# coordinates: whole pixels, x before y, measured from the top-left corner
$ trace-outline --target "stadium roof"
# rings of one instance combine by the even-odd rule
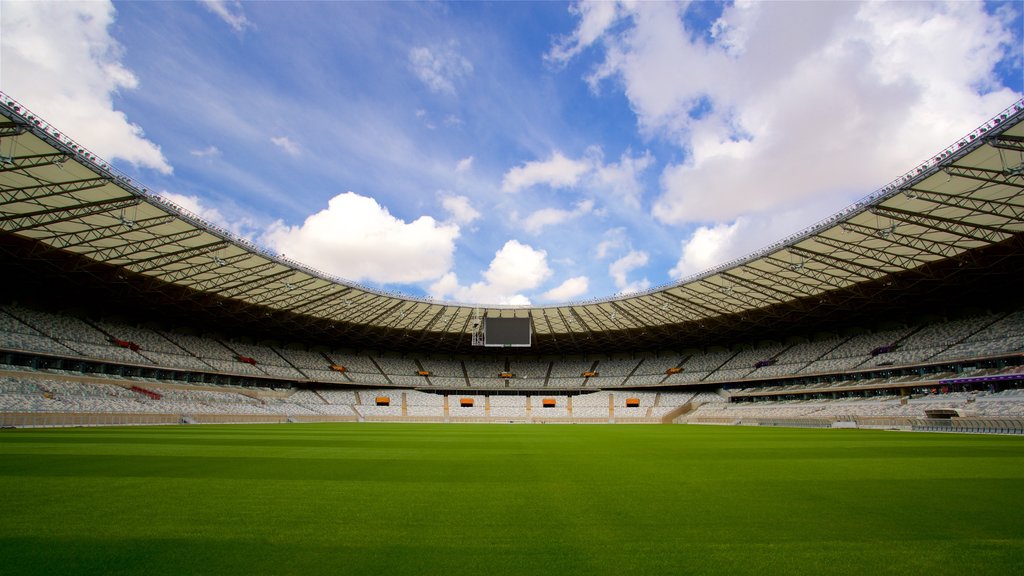
[[[50,276],[77,281],[89,275],[105,286],[127,286],[129,293],[192,313],[235,319],[261,333],[276,331],[354,348],[467,352],[481,317],[532,317],[537,353],[566,353],[675,347],[700,343],[703,333],[752,337],[778,325],[867,306],[878,309],[935,292],[937,286],[1019,283],[1024,215],[1024,100],[1018,103],[870,196],[832,217],[746,257],[682,281],[643,292],[590,301],[546,306],[473,305],[429,300],[380,291],[327,275],[232,235],[144,188],[8,97],[0,93],[0,237],[8,264],[49,266]]]

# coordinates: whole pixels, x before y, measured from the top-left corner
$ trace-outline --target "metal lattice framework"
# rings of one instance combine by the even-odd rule
[[[564,353],[677,346],[710,331],[729,333],[744,327],[754,329],[850,307],[877,304],[893,295],[885,290],[903,291],[922,282],[940,286],[966,265],[977,270],[976,276],[1006,260],[1019,262],[1024,221],[1024,103],[1019,102],[913,170],[843,212],[744,258],[682,281],[640,293],[552,306],[487,306],[433,301],[384,292],[326,275],[240,239],[139,186],[7,96],[0,93],[0,238],[10,262],[50,262],[64,273],[82,269],[106,284],[114,278],[148,299],[156,298],[200,314],[219,309],[247,323],[264,322],[263,329],[290,331],[348,346],[466,352],[479,317],[531,317],[536,339],[535,352]]]

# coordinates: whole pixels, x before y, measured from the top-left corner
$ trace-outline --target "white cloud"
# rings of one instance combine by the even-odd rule
[[[597,40],[616,20],[619,16],[619,6],[617,2],[597,1],[589,1],[570,6],[570,11],[580,17],[580,24],[571,36],[560,38],[545,56],[546,60],[561,64],[566,62]]]
[[[669,272],[670,277],[677,280],[703,272],[737,258],[746,256],[769,244],[795,233],[815,222],[836,213],[845,203],[842,198],[824,199],[800,203],[794,208],[772,211],[770,218],[763,215],[740,217],[731,222],[700,226],[687,238],[681,241],[679,260]]]
[[[621,156],[618,164],[597,165],[592,181],[596,187],[609,191],[613,197],[621,201],[629,207],[639,208],[644,188],[639,179],[641,175],[654,162],[654,158],[648,150],[640,157],[632,157],[628,151]]]
[[[211,145],[203,149],[193,150],[189,151],[191,155],[201,158],[210,158],[220,156],[222,152],[215,146]]]
[[[299,226],[288,226],[279,221],[270,227],[263,239],[267,245],[295,260],[349,280],[385,283],[410,283],[434,280],[441,277],[451,268],[456,239],[459,235],[459,225],[439,223],[429,216],[422,216],[411,222],[406,222],[391,215],[389,211],[372,199],[348,191],[331,199],[326,209],[310,216]]]
[[[602,236],[602,240],[598,243],[595,249],[595,259],[602,260],[608,257],[614,252],[628,245],[628,241],[625,228],[621,227],[617,227],[605,231]]]
[[[473,165],[474,159],[473,155],[468,157],[460,159],[456,165],[456,173],[460,174],[465,173],[471,170]]]
[[[272,137],[270,140],[273,144],[280,148],[286,153],[294,157],[301,155],[301,147],[287,136],[279,136],[277,137]]]
[[[458,224],[463,225],[468,224],[478,219],[481,215],[471,204],[468,197],[459,195],[444,195],[441,199],[442,205],[451,215],[453,221]]]
[[[503,178],[502,188],[503,192],[516,192],[540,184],[545,184],[553,188],[566,188],[575,186],[583,174],[590,170],[592,165],[588,159],[572,160],[556,150],[548,160],[527,162],[508,171]]]
[[[583,216],[592,212],[594,207],[594,201],[588,199],[577,203],[573,209],[568,210],[553,208],[545,208],[535,211],[522,219],[522,223],[523,227],[528,233],[535,234],[539,233],[544,227],[556,224],[560,224],[569,220]]]
[[[590,146],[582,158],[574,159],[569,158],[559,151],[554,151],[549,159],[541,161],[533,161],[511,168],[504,176],[502,186],[503,192],[516,192],[538,185],[546,185],[554,189],[569,188],[581,188],[604,193],[612,200],[633,208],[639,208],[644,186],[639,179],[655,159],[648,150],[638,157],[633,157],[628,149],[622,154],[618,163],[603,164],[603,151],[598,146]]]
[[[650,283],[647,278],[633,281],[629,281],[628,276],[633,270],[646,266],[649,260],[649,256],[646,252],[642,251],[631,250],[630,252],[610,264],[609,269],[609,273],[616,287],[623,293],[629,293],[643,291],[650,287]]]
[[[454,41],[446,45],[432,49],[425,47],[416,47],[411,49],[409,53],[409,61],[416,76],[433,92],[454,95],[456,91],[455,84],[474,72],[471,62],[457,52],[457,45]]]
[[[200,0],[204,7],[217,16],[231,27],[235,32],[241,32],[248,28],[254,28],[253,22],[249,21],[244,12],[242,4],[240,0]]]
[[[6,92],[58,129],[72,135],[81,144],[108,161],[123,160],[136,166],[151,168],[167,175],[173,171],[158,146],[145,138],[141,127],[128,121],[125,114],[114,109],[113,96],[119,91],[138,88],[137,77],[122,64],[123,48],[108,34],[117,13],[110,2],[65,3],[61,2],[3,2],[0,24],[0,52],[3,61],[0,67],[0,84]]]
[[[741,218],[730,224],[719,224],[712,226],[700,226],[688,239],[681,242],[681,256],[675,267],[670,270],[669,274],[673,277],[678,279],[710,269],[744,253],[744,248],[738,248],[736,240],[737,232],[749,226],[750,220],[746,218]]]
[[[869,193],[1021,98],[998,82],[992,67],[1007,54],[1019,53],[1022,46],[998,16],[985,14],[985,3],[947,2],[838,3],[740,2],[729,5],[708,31],[690,29],[682,22],[680,6],[668,3],[620,3],[608,22],[610,7],[581,5],[579,25],[571,39],[554,44],[551,57],[570,58],[588,46],[601,47],[605,59],[587,78],[595,86],[610,80],[622,88],[645,135],[667,139],[684,151],[684,160],[664,168],[660,194],[653,205],[652,214],[663,223],[731,222],[742,215],[765,214],[821,195]]]
[[[548,265],[546,251],[536,249],[515,240],[509,240],[496,253],[487,270],[482,273],[483,279],[468,286],[461,285],[455,273],[450,271],[429,287],[429,291],[432,298],[441,299],[451,297],[460,302],[483,304],[504,304],[525,305],[530,303],[529,298],[522,293],[536,288],[552,275],[552,271]]]
[[[565,302],[584,294],[589,290],[589,280],[587,276],[577,276],[568,279],[558,286],[544,293],[541,297],[544,301]]]

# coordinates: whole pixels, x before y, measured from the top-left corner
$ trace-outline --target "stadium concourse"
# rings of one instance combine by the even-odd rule
[[[685,423],[878,428],[1016,433],[1024,431],[1024,294],[1024,101],[1015,105],[843,212],[736,261],[670,285],[605,299],[548,306],[489,306],[435,301],[388,293],[334,278],[232,235],[146,190],[12,99],[0,93],[0,248],[5,282],[0,290],[0,424],[7,426],[327,421]],[[532,332],[531,347],[487,347],[487,319],[524,319]]]

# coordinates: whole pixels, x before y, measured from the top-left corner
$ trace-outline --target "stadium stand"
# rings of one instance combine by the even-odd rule
[[[6,96],[0,99],[9,151],[0,179],[7,201],[1,202],[0,239],[6,281],[0,294],[0,417],[5,425],[259,421],[274,422],[343,419],[431,421],[658,422],[892,426],[916,430],[1006,431],[1024,428],[999,423],[1022,417],[1019,391],[1024,385],[1024,307],[1020,294],[1024,148],[1024,102],[1019,102],[925,162],[841,212],[741,259],[672,284],[609,299],[530,308],[473,306],[400,296],[338,280],[255,245],[197,217],[116,172]],[[533,318],[533,347],[528,350],[477,349],[476,325],[488,316]],[[79,189],[71,174],[96,184]],[[136,227],[135,218],[157,224]]]

